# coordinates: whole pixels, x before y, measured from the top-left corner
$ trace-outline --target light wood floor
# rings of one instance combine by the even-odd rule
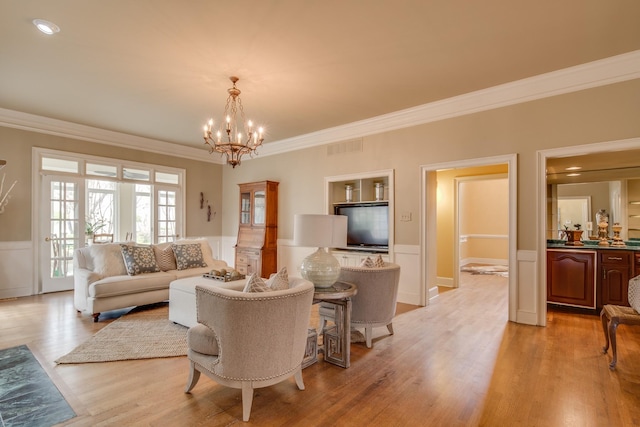
[[[507,280],[496,276],[472,275],[464,273],[461,288],[441,293],[426,309],[403,305],[394,322],[395,336],[386,335],[386,328],[374,329],[374,348],[369,350],[362,344],[352,344],[352,367],[344,369],[320,361],[303,371],[306,390],[298,391],[293,380],[256,391],[249,425],[352,426],[478,426],[640,426],[640,328],[620,326],[618,330],[619,361],[617,371],[608,370],[610,356],[600,354],[603,338],[598,316],[549,311],[547,328],[514,324],[507,321]],[[67,292],[0,302],[0,349],[27,343],[79,416],[64,424],[72,426],[134,425],[147,426],[214,426],[241,423],[241,391],[220,386],[203,377],[190,395],[183,392],[187,377],[188,363],[186,357],[77,365],[56,365],[52,362],[108,324],[109,320],[94,324],[90,317],[78,315],[72,305],[72,293]]]

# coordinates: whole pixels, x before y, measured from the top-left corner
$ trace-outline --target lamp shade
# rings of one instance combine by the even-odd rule
[[[297,246],[329,248],[335,248],[346,247],[347,243],[347,217],[342,215],[299,214],[294,216],[294,245]]]
[[[333,285],[339,277],[340,267],[338,260],[323,248],[345,247],[347,242],[347,217],[339,215],[327,215],[306,214],[294,216],[294,246],[317,247],[317,251],[304,259],[300,268],[302,277],[312,282],[316,288],[327,288]]]

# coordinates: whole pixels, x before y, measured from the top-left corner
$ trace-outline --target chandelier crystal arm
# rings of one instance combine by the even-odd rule
[[[251,120],[247,121],[245,115],[240,95],[241,91],[236,87],[237,77],[233,76],[229,78],[233,82],[233,87],[228,89],[229,95],[227,99],[224,111],[224,127],[215,129],[214,124],[214,120],[210,119],[204,127],[204,139],[205,143],[209,148],[210,153],[216,152],[225,155],[227,161],[233,168],[241,163],[241,157],[247,153],[252,157],[257,153],[256,149],[262,145],[264,138],[264,131],[262,127],[258,127],[258,131],[254,130],[254,126]],[[247,138],[243,142],[242,133],[239,127],[241,125]],[[236,120],[238,111],[240,112],[240,121]],[[226,142],[223,142],[223,131],[226,135]],[[215,138],[212,136],[215,130]]]

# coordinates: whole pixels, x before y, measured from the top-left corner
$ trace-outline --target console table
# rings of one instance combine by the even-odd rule
[[[320,331],[323,335],[323,346],[318,352],[323,353],[325,361],[346,368],[350,367],[351,319],[351,299],[357,292],[357,288],[355,284],[346,282],[338,281],[328,288],[315,288],[313,303],[326,302],[335,305],[335,325],[331,327],[327,327],[324,331]]]

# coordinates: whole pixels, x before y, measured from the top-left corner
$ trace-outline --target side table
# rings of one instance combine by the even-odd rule
[[[351,315],[351,299],[357,292],[357,288],[355,284],[347,282],[338,281],[328,288],[315,288],[313,303],[326,302],[335,305],[335,326],[326,328],[324,331],[320,331],[323,335],[323,347],[318,351],[324,353],[324,360],[330,363],[346,368],[350,367]]]

